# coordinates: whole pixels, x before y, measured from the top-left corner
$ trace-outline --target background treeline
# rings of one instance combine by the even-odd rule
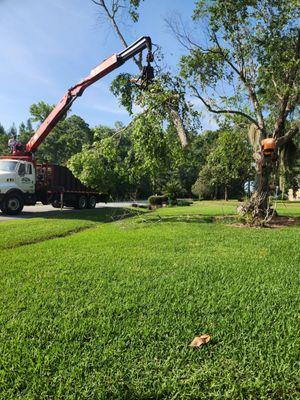
[[[145,125],[141,124],[142,133],[124,126],[117,121],[114,128],[101,125],[91,128],[80,116],[72,115],[64,118],[55,128],[40,147],[38,153],[38,160],[67,165],[84,183],[101,191],[109,192],[113,198],[120,199],[146,198],[152,194],[172,192],[178,197],[189,197],[193,195],[202,198],[234,198],[244,196],[245,183],[253,179],[253,169],[246,131],[241,128],[229,125],[214,131],[205,131],[200,134],[196,129],[188,131],[189,146],[182,150],[173,126],[168,124],[161,133],[161,126],[149,126],[149,122]],[[30,107],[30,118],[17,129],[14,124],[7,132],[0,124],[0,154],[7,154],[7,142],[10,136],[16,134],[21,142],[25,144],[35,132],[32,123],[41,124],[54,106],[41,102]]]

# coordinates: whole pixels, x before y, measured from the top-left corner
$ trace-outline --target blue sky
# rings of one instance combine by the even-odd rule
[[[30,105],[41,100],[51,104],[57,103],[66,90],[88,74],[90,70],[102,60],[112,54],[123,49],[115,34],[99,14],[99,9],[89,0],[0,0],[0,86],[0,122],[7,130],[14,122],[17,126],[28,118]],[[150,35],[154,43],[158,43],[162,46],[167,62],[174,71],[177,67],[179,56],[183,50],[168,31],[163,19],[174,13],[179,13],[185,20],[190,18],[194,5],[194,0],[145,0],[140,10],[140,21],[134,25],[128,23],[122,28],[129,43],[142,35]],[[110,81],[121,71],[135,72],[136,68],[132,61],[128,61],[125,65],[86,90],[85,94],[72,105],[72,112],[82,117],[92,126],[99,124],[113,126],[115,121],[127,123],[130,119],[125,109],[119,106],[116,100],[109,90]],[[206,125],[211,123],[207,120]]]

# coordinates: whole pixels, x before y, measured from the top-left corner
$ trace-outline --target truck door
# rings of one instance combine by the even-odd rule
[[[35,173],[33,165],[30,163],[21,163],[19,164],[18,173],[18,185],[22,192],[27,193],[34,193],[35,191]]]

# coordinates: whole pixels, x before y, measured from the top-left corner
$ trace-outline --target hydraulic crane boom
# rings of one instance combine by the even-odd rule
[[[153,59],[152,52],[152,45],[150,37],[144,36],[139,39],[118,54],[114,54],[105,60],[92,70],[88,76],[74,86],[69,89],[58,103],[53,110],[31,138],[26,145],[26,153],[33,154],[55,126],[63,117],[77,97],[81,96],[85,89],[92,84],[122,65],[124,63],[145,49],[148,49],[147,60],[148,64],[144,72],[146,80],[153,77],[153,70],[150,63]]]

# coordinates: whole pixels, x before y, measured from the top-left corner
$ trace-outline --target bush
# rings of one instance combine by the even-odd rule
[[[179,181],[174,180],[169,182],[165,185],[163,192],[168,198],[169,200],[169,202],[175,201],[175,205],[176,203],[176,199],[181,196],[184,196],[186,193],[185,189],[182,187]]]
[[[170,206],[176,206],[177,204],[177,199],[171,198],[169,198],[168,203]]]
[[[183,200],[177,200],[177,206],[189,206],[194,203],[191,201],[186,200],[182,199]]]
[[[162,205],[164,203],[168,204],[168,196],[162,195],[153,195],[148,198],[149,203],[152,205]]]

